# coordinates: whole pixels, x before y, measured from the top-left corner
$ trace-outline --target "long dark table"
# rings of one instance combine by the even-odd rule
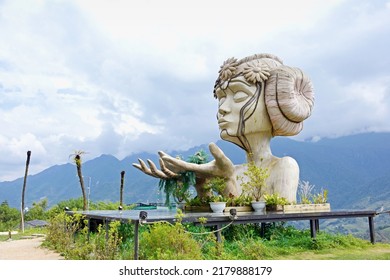
[[[265,224],[270,222],[308,220],[310,221],[310,230],[312,238],[316,238],[316,235],[319,230],[319,220],[326,219],[355,218],[366,217],[368,220],[371,244],[375,244],[375,238],[374,217],[381,213],[374,210],[338,210],[340,211],[316,212],[290,213],[276,212],[239,212],[231,214],[230,212],[219,213],[203,212],[185,212],[181,218],[183,223],[192,223],[196,225],[204,224],[204,220],[200,222],[199,218],[206,218],[206,225],[211,226],[216,226],[219,230],[223,226],[230,223],[235,224],[241,224],[260,223],[263,230]],[[159,209],[155,210],[106,210],[84,211],[66,211],[67,214],[72,215],[76,213],[81,214],[89,221],[92,219],[105,223],[108,230],[108,222],[118,220],[124,223],[134,223],[135,226],[134,259],[138,259],[139,245],[139,225],[163,221],[171,223],[176,223],[177,209]],[[221,234],[217,229],[217,240],[221,241]]]

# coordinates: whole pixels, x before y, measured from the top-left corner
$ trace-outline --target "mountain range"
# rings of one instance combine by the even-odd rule
[[[329,201],[333,209],[374,209],[382,207],[389,210],[390,206],[390,133],[366,133],[331,139],[326,138],[315,142],[311,141],[298,141],[283,137],[276,137],[271,142],[271,147],[274,155],[282,157],[287,155],[296,159],[300,167],[300,179],[315,185],[316,193],[323,189],[327,189],[329,193]],[[119,201],[120,171],[125,171],[125,179],[124,198],[126,203],[143,202],[162,202],[163,196],[158,189],[158,180],[144,174],[132,166],[140,158],[144,160],[149,159],[157,163],[158,159],[157,154],[143,153],[134,154],[120,160],[110,155],[103,155],[83,163],[83,173],[90,201],[102,200],[111,201]],[[67,199],[81,197],[81,191],[76,173],[75,165],[69,163],[50,167],[37,174],[28,176],[25,200],[27,206],[46,197],[50,206]],[[6,200],[11,207],[19,207],[23,178],[12,181],[0,182],[0,202]],[[217,140],[217,144],[232,161],[237,164],[245,162],[245,154],[240,148],[228,142]],[[170,152],[172,156],[181,155],[184,159],[202,149],[208,153],[208,146],[204,144],[185,151]]]

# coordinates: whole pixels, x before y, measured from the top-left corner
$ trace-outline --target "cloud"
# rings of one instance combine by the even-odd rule
[[[68,162],[68,156],[75,150],[85,150],[89,158],[109,153],[121,157],[140,151],[178,150],[218,140],[219,135],[215,117],[217,105],[211,94],[220,64],[231,56],[241,58],[255,53],[268,52],[280,56],[287,65],[300,67],[311,77],[316,91],[316,102],[313,114],[305,123],[305,129],[296,139],[345,135],[362,131],[390,131],[389,119],[390,93],[389,86],[390,74],[388,50],[390,27],[390,2],[337,0],[329,1],[221,1],[142,1],[136,2],[120,0],[110,2],[97,0],[79,1],[24,1],[11,0],[0,2],[0,36],[4,39],[0,48],[0,171],[0,181],[23,176],[25,152],[30,149],[39,162],[31,166],[31,172],[37,172],[50,165]]]

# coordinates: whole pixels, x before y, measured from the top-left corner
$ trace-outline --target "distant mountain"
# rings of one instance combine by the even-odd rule
[[[278,137],[271,141],[272,153],[277,156],[291,156],[299,162],[301,172],[300,178],[315,185],[318,191],[322,188],[329,190],[329,200],[333,209],[360,208],[372,209],[383,206],[390,210],[390,133],[367,133],[332,139],[325,139],[315,142],[300,142],[288,138]],[[119,201],[120,173],[123,169],[126,173],[124,195],[126,203],[153,201],[162,201],[163,195],[158,192],[158,179],[152,178],[133,168],[131,164],[137,162],[137,158],[153,160],[157,164],[157,154],[142,153],[132,155],[120,160],[110,155],[104,155],[84,163],[82,168],[86,185],[90,187],[90,201],[100,200]],[[66,199],[80,197],[81,193],[75,166],[70,163],[51,167],[35,175],[30,175],[27,180],[26,201],[27,206],[46,197],[51,205]],[[0,202],[7,200],[11,207],[19,207],[23,177],[11,182],[0,182]],[[230,143],[218,140],[217,144],[233,162],[237,164],[245,162],[245,154],[241,149]],[[208,153],[208,145],[202,145],[185,151],[169,153],[174,156],[181,155],[184,159],[202,149]]]

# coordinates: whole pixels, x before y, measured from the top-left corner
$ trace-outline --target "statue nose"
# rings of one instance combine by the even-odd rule
[[[225,114],[230,112],[231,110],[231,109],[227,100],[225,100],[218,108],[218,113],[222,115],[226,115]]]

